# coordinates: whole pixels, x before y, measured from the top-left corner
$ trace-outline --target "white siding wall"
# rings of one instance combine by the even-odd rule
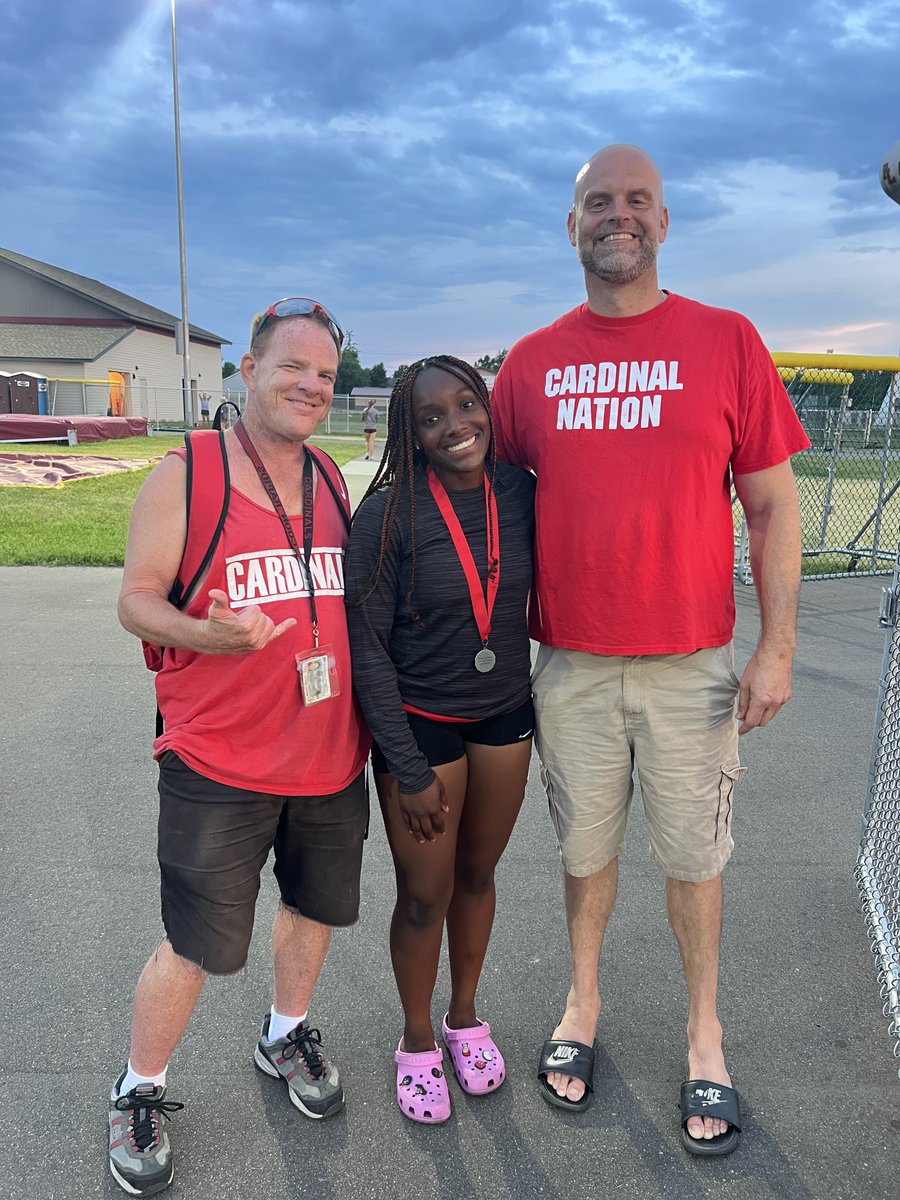
[[[49,382],[49,407],[52,414],[58,416],[72,416],[87,413],[96,414],[101,411],[99,406],[103,401],[103,389],[93,385],[74,382],[82,373],[80,363],[78,371],[56,370],[54,374],[56,378]],[[106,393],[108,402],[108,389]]]
[[[174,336],[135,329],[131,336],[86,366],[91,378],[104,378],[108,370],[121,371],[126,380],[127,415],[146,416],[152,421],[180,421],[183,416],[182,383],[182,357],[176,353]],[[197,382],[197,391],[221,391],[221,353],[219,348],[191,343],[191,378]],[[147,410],[144,412],[144,390],[137,381],[147,380],[146,395]],[[199,420],[199,408],[197,404],[195,418]]]
[[[26,371],[51,379],[82,380],[106,380],[109,371],[121,371],[126,381],[126,413],[130,416],[145,416],[151,421],[181,421],[183,417],[182,382],[182,357],[176,354],[174,336],[136,329],[108,352],[91,362],[69,362],[32,360],[3,360],[0,369],[10,374]],[[55,415],[66,416],[83,414],[105,415],[109,404],[108,386],[104,384],[56,383],[50,382],[49,397]],[[197,393],[205,391],[213,394],[213,412],[222,388],[220,348],[191,343],[191,378],[196,381],[195,400],[195,421],[200,417]],[[141,387],[140,380],[146,380],[146,387]]]
[[[84,377],[83,362],[63,362],[51,360],[47,361],[31,359],[23,359],[17,360],[8,358],[0,361],[0,370],[8,374],[15,374],[21,372],[29,372],[46,378],[63,377],[80,379]]]

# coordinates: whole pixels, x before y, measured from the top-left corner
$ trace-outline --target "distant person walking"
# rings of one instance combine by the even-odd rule
[[[379,413],[374,400],[370,400],[362,415],[364,433],[366,445],[365,460],[370,460],[374,457],[379,417]]]

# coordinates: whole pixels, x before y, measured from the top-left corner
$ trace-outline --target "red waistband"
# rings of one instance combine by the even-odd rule
[[[402,706],[405,711],[434,721],[449,723],[472,723],[466,718],[460,718],[436,714],[425,711],[403,702]]]

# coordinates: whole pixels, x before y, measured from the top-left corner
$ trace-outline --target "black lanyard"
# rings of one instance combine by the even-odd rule
[[[309,596],[314,646],[319,646],[319,634],[313,577],[311,570],[311,562],[313,539],[313,466],[311,457],[305,449],[302,473],[303,505],[303,552],[301,552],[289,519],[272,480],[239,418],[234,425],[234,432],[254,466],[261,482],[282,524],[289,545],[306,576]]]

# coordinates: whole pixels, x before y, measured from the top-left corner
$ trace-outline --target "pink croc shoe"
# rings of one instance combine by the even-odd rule
[[[397,1065],[397,1082],[396,1086],[397,1102],[403,1114],[412,1120],[423,1123],[440,1123],[446,1121],[451,1115],[450,1099],[443,1067],[442,1051],[435,1045],[434,1050],[420,1053],[408,1053],[400,1048],[402,1044],[402,1038],[394,1057]]]
[[[476,1027],[460,1029],[449,1029],[445,1015],[442,1025],[442,1036],[450,1055],[456,1079],[465,1092],[475,1095],[482,1095],[498,1089],[505,1079],[505,1063],[502,1055],[491,1037],[489,1023],[482,1021]]]

